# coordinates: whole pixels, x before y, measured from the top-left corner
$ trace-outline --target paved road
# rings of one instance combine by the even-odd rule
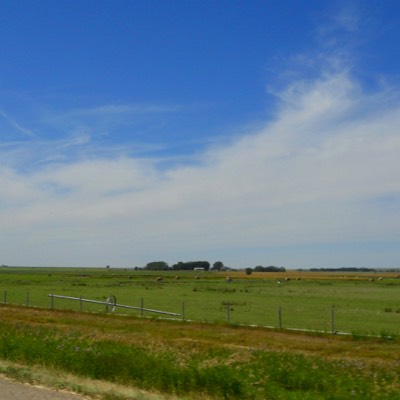
[[[0,375],[0,400],[81,400],[85,399],[81,396],[73,394],[44,388],[16,382],[10,380]]]

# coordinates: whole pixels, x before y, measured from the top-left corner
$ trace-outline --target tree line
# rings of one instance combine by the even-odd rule
[[[215,261],[212,265],[207,261],[192,261],[184,262],[180,261],[177,263],[170,266],[167,262],[163,261],[154,261],[146,264],[143,269],[147,270],[158,271],[165,271],[169,270],[182,271],[191,271],[195,270],[214,271],[229,270],[230,268],[224,266],[223,261]],[[246,268],[245,270],[247,274],[253,272],[286,272],[286,269],[283,267],[269,266],[263,266],[259,265],[253,268]]]
[[[171,266],[164,261],[154,261],[146,264],[144,268],[146,270],[156,270],[160,271],[173,270],[179,271],[190,270],[195,270],[197,269],[206,271],[213,270],[223,270],[224,266],[223,262],[219,261],[215,262],[212,266],[208,261],[194,261],[184,262],[180,261],[177,263]]]
[[[376,269],[370,268],[360,267],[362,268],[350,267],[344,267],[340,268],[310,268],[309,271],[312,272],[376,272]]]

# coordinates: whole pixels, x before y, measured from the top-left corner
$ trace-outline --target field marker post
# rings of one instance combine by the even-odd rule
[[[229,324],[230,322],[230,304],[231,303],[227,302],[226,307],[226,319]]]
[[[26,306],[29,307],[29,291],[27,291],[26,300]]]
[[[54,295],[52,294],[50,295],[51,301],[51,309],[54,309]]]
[[[84,310],[83,309],[83,306],[82,295],[80,295],[80,311]]]
[[[280,305],[278,308],[278,315],[279,325],[279,329],[282,329],[282,309]]]
[[[7,304],[7,291],[5,288],[4,293],[4,304]]]
[[[144,300],[145,299],[141,298],[141,314],[142,318],[144,314]]]
[[[334,306],[332,306],[331,311],[331,334],[333,335],[335,333],[334,324]]]
[[[183,322],[185,319],[185,304],[186,303],[182,302],[181,314],[182,320]]]

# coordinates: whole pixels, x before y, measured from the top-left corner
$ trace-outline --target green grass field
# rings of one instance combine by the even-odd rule
[[[232,282],[226,282],[227,273],[199,272],[157,272],[114,269],[30,268],[0,268],[0,302],[12,304],[50,308],[51,302],[48,293],[104,301],[111,295],[115,296],[118,304],[149,308],[180,314],[184,303],[184,316],[187,321],[226,322],[228,317],[231,324],[238,324],[316,330],[330,332],[332,328],[332,309],[334,331],[368,335],[400,335],[400,279],[393,274],[374,275],[368,274],[349,275],[324,273],[314,274],[305,272],[267,273],[259,273],[248,276],[239,272],[231,272]],[[83,307],[78,301],[54,299],[54,307],[58,309],[69,309],[96,312],[105,312],[105,305],[84,303]],[[115,312],[131,315],[141,315],[141,311],[117,308]],[[146,312],[145,316],[164,317],[160,315]],[[162,276],[162,282],[156,282],[156,276]],[[278,314],[281,308],[281,320]]]
[[[162,273],[115,269],[30,268],[2,267],[0,271],[0,372],[19,380],[72,390],[102,400],[198,399],[301,400],[366,400],[400,400],[399,337],[400,302],[398,297],[400,281],[395,274],[373,275],[286,272],[285,274],[261,273],[248,276],[241,272],[229,272],[232,282],[226,282],[227,273],[166,272]],[[160,319],[161,315],[145,312],[146,318],[141,318],[141,310],[117,309],[114,314],[106,313],[105,304],[84,304],[80,313],[80,301],[54,299],[54,309],[50,309],[52,294],[104,301],[113,294],[118,303],[140,307],[143,298],[144,307],[180,313],[185,304],[185,321]],[[279,326],[278,307],[282,309],[282,327],[323,331],[321,333],[265,328]],[[352,333],[348,335],[331,335],[331,313],[333,309],[335,331]],[[231,323],[226,323],[228,307]],[[163,281],[155,281],[160,275]]]

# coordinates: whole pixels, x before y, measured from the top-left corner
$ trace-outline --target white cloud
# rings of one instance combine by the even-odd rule
[[[226,263],[237,266],[262,264],[269,254],[259,249],[277,246],[292,246],[399,240],[400,212],[396,201],[389,211],[381,199],[399,195],[400,103],[391,91],[367,95],[345,72],[306,82],[299,82],[280,94],[281,106],[275,118],[259,131],[248,133],[233,143],[210,148],[204,153],[201,164],[194,166],[180,166],[161,171],[155,161],[127,157],[79,159],[65,164],[59,163],[31,172],[20,172],[3,168],[0,177],[3,190],[1,196],[0,229],[4,238],[0,250],[7,263],[97,265],[107,263],[122,265],[140,265],[153,259],[164,259],[175,262],[186,257],[206,259],[218,254]],[[295,262],[286,254],[281,254],[282,262]],[[87,138],[77,141],[83,145],[91,144]]]

